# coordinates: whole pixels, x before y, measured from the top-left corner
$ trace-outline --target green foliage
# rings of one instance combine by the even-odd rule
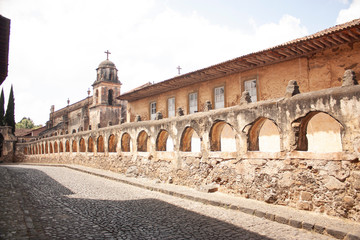
[[[8,104],[7,109],[5,115],[5,125],[7,126],[11,126],[14,133],[15,129],[15,105],[14,101],[13,86],[11,86],[11,87]]]
[[[32,120],[29,118],[24,117],[20,122],[16,123],[16,129],[31,129],[35,128],[35,124],[34,124],[33,120]]]
[[[1,93],[0,100],[0,126],[4,126],[5,125],[4,118],[5,111],[4,108],[4,93],[3,88]]]

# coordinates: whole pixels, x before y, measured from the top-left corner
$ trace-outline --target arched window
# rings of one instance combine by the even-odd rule
[[[65,150],[66,152],[70,152],[70,145],[69,140],[66,140],[65,146]]]
[[[248,142],[249,142],[248,150],[251,151],[274,152],[280,152],[280,136],[278,128],[272,120],[262,117],[254,122],[250,129]]]
[[[219,121],[219,122],[214,123],[210,131],[210,150],[213,151],[234,152],[236,151],[236,144],[235,133],[232,128],[229,124],[223,121]]]
[[[104,141],[102,136],[100,135],[97,140],[97,152],[104,152]]]
[[[44,144],[41,144],[41,154],[44,154],[45,153],[44,148]]]
[[[148,145],[149,138],[147,133],[144,130],[140,132],[137,139],[137,151],[140,152],[146,152],[148,151],[149,143]]]
[[[84,138],[81,138],[79,142],[79,148],[80,152],[85,152],[86,150],[85,142]]]
[[[189,152],[200,152],[201,148],[201,142],[199,137],[195,130],[191,127],[186,127],[183,132],[181,138],[180,147],[180,151]]]
[[[111,152],[116,152],[116,148],[117,142],[115,135],[111,134],[113,135],[110,135],[108,142],[108,151]]]
[[[113,105],[113,91],[111,88],[108,92],[108,103],[109,105]]]
[[[326,113],[320,112],[311,112],[306,116],[301,121],[299,132],[298,146],[297,150],[313,152],[321,153],[332,152],[341,152],[342,150],[341,132],[343,127],[337,120]]]
[[[49,145],[50,149],[50,153],[53,153],[53,149],[51,141]]]
[[[55,140],[54,145],[54,153],[58,153],[58,144]]]
[[[48,142],[46,142],[45,145],[45,153],[48,154]]]
[[[72,146],[72,152],[77,152],[77,142],[74,140],[73,139]]]
[[[94,142],[92,137],[89,137],[88,142],[88,152],[94,152]]]
[[[59,145],[59,152],[64,152],[63,144],[60,140]]]
[[[169,133],[165,130],[161,130],[158,135],[156,142],[156,151],[173,151],[174,145],[173,147],[173,142],[171,136],[169,136]]]
[[[130,152],[131,150],[131,138],[129,134],[128,133],[124,133],[121,138],[121,151],[126,152]]]

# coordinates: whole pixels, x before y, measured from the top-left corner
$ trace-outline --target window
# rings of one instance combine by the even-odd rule
[[[175,98],[173,97],[174,98],[169,98],[168,101],[168,117],[174,117],[175,115]]]
[[[254,80],[249,80],[244,82],[245,90],[246,91],[248,91],[250,95],[251,99],[252,102],[256,102],[257,100],[257,94],[256,83],[256,79],[252,79]]]
[[[150,105],[150,118],[151,120],[155,120],[156,114],[156,102],[151,102]]]
[[[214,89],[214,95],[215,109],[224,108],[224,86],[220,87],[218,87]]]
[[[108,103],[109,105],[113,105],[113,91],[111,88],[108,92]]]
[[[190,93],[189,96],[189,112],[190,114],[195,113],[198,111],[198,99],[196,91],[195,93]]]

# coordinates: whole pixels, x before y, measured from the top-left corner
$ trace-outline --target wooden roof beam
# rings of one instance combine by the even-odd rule
[[[351,31],[349,30],[347,31],[348,35],[349,35],[355,39],[359,39],[359,36],[357,36]]]
[[[313,40],[312,43],[320,48],[325,48],[325,46],[321,43],[315,40]]]
[[[329,36],[325,38],[327,39],[326,40],[334,44],[335,45],[336,45],[339,43],[333,39]]]
[[[303,47],[305,46],[299,45],[296,47],[298,48],[304,53],[308,53],[310,51],[312,50],[308,50],[310,49]]]
[[[303,51],[299,48],[297,47],[299,46],[293,46],[295,47],[290,47],[290,51],[291,50],[297,53],[298,54],[303,54]]]
[[[325,38],[320,38],[322,39],[318,39],[319,42],[327,47],[332,47],[331,44],[332,43],[327,42]]]
[[[246,61],[253,64],[258,65],[262,64],[263,63],[258,60],[254,59],[246,58],[245,61]]]
[[[349,42],[353,41],[349,38],[344,35],[346,34],[340,33],[339,32],[339,37],[340,37],[348,42]]]
[[[344,40],[339,37],[338,36],[334,34],[332,37],[334,39],[340,43],[343,44],[344,42]]]

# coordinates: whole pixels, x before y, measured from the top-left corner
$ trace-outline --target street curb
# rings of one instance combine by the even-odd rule
[[[345,223],[340,225],[324,221],[318,222],[311,218],[305,219],[294,218],[291,216],[286,216],[279,214],[275,214],[272,212],[267,212],[253,208],[246,207],[207,199],[200,197],[192,196],[177,192],[151,186],[113,177],[102,174],[89,171],[79,168],[67,165],[59,164],[47,164],[25,163],[20,164],[25,165],[62,167],[96,176],[134,186],[152,191],[160,192],[169,195],[210,205],[239,211],[251,215],[291,226],[293,227],[326,235],[339,239],[350,240],[360,240],[360,225],[356,226],[356,224]]]

